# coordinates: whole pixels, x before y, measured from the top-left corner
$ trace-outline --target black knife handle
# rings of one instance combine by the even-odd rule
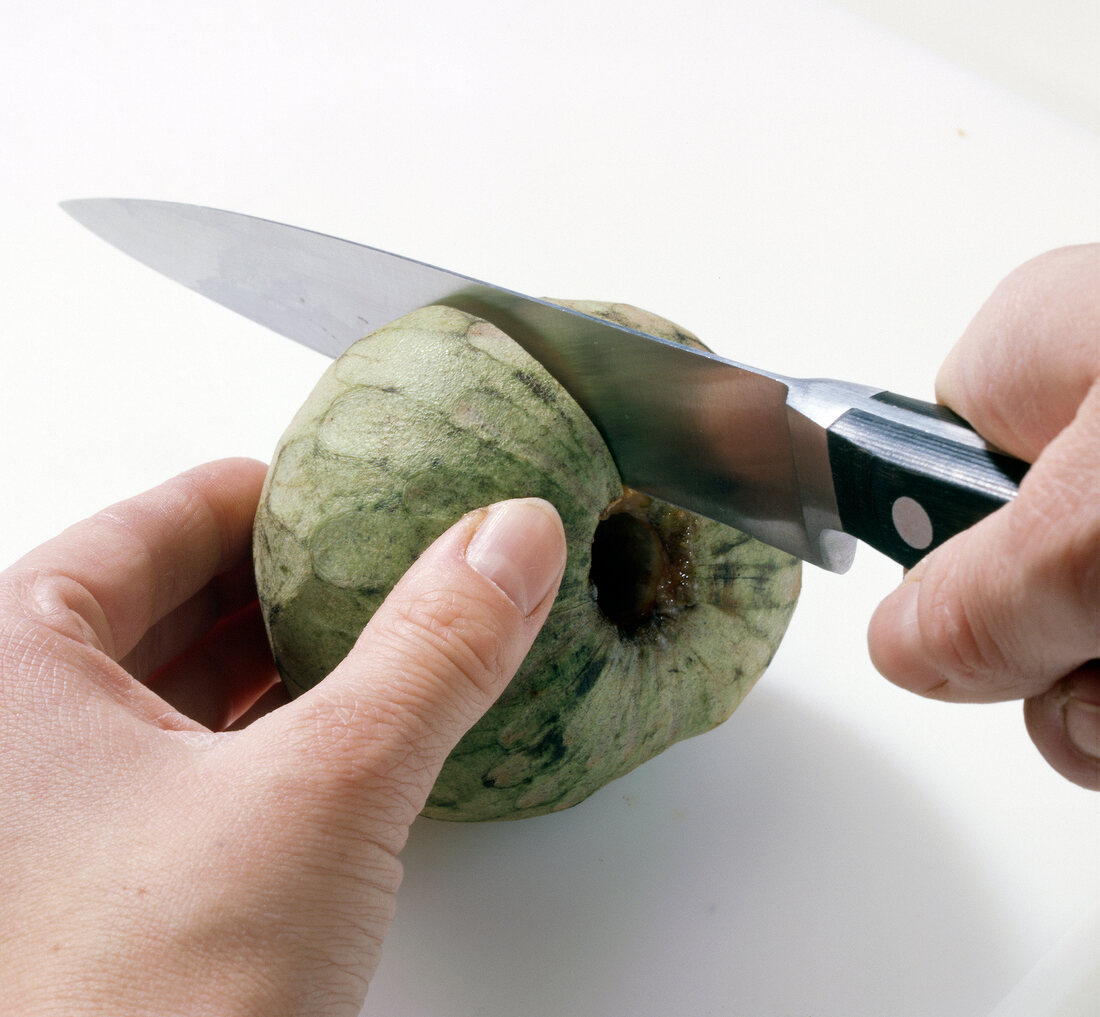
[[[1012,499],[1029,465],[974,441],[974,432],[947,408],[881,392],[861,408],[849,410],[828,428],[828,448],[840,519],[846,532],[871,545],[908,569],[941,543],[982,519]],[[873,405],[876,400],[884,405],[881,412]]]

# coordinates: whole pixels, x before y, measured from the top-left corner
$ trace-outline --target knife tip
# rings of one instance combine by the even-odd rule
[[[60,201],[58,205],[60,209],[79,222],[86,225],[88,214],[94,207],[113,200],[101,198],[72,198]]]

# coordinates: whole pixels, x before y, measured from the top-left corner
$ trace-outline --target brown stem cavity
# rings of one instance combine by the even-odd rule
[[[692,577],[693,569],[692,549],[693,519],[689,514],[626,488],[622,497],[607,507],[597,526],[592,542],[590,580],[594,597],[603,615],[624,634],[637,635],[656,630],[666,621],[694,602]]]

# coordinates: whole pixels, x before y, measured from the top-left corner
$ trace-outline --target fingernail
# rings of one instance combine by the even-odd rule
[[[1066,735],[1070,742],[1080,753],[1094,759],[1100,758],[1100,668],[1087,668],[1078,678],[1072,679],[1064,709],[1064,719]]]
[[[526,617],[547,597],[559,579],[565,562],[565,539],[560,519],[552,504],[541,499],[529,498],[501,502],[491,506],[467,547],[466,560],[469,565],[499,588]]]

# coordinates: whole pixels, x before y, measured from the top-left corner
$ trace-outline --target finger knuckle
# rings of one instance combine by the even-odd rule
[[[445,673],[449,681],[456,681],[480,700],[494,690],[505,668],[508,655],[506,640],[493,621],[494,615],[487,605],[473,597],[452,591],[437,591],[400,604],[387,618],[385,638],[405,662],[415,661],[438,677]]]
[[[1091,638],[1091,653],[1100,655],[1100,625],[1095,621],[1100,615],[1100,475],[1070,468],[1037,470],[1026,479],[1011,513],[1012,537],[1016,546],[1029,549],[1022,559],[1027,569],[1025,583],[1030,590],[1042,592],[1049,603],[1056,604],[1067,625],[1074,626]]]
[[[1100,598],[1100,509],[1094,509],[1090,518],[1072,537],[1068,551],[1069,565],[1074,598],[1081,608],[1084,622],[1091,627],[1093,653],[1100,656]]]
[[[945,679],[943,686],[932,693],[947,698],[978,700],[990,697],[987,688],[991,676],[1006,677],[1014,672],[1013,659],[989,602],[980,598],[960,596],[959,591],[973,586],[955,576],[930,577],[922,580],[920,625],[925,649],[933,666]]]

